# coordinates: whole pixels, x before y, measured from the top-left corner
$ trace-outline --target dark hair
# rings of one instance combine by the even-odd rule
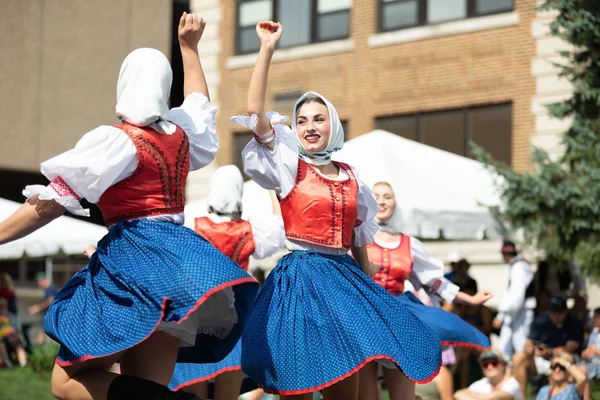
[[[600,315],[600,307],[595,309],[594,308],[593,314],[596,315]]]
[[[517,256],[516,245],[513,241],[506,239],[504,239],[503,241],[502,250],[503,248],[502,253],[511,256]],[[515,251],[506,250],[506,248],[513,248],[514,250]]]
[[[297,104],[295,111],[296,115],[297,114],[300,108],[305,104],[311,103],[312,102],[316,102],[323,105],[327,108],[327,106],[324,100],[320,97],[316,95],[310,94],[309,94]]]
[[[463,291],[469,293],[477,293],[478,291],[478,287],[477,282],[476,280],[471,278],[472,279],[468,279],[463,288],[460,289]]]

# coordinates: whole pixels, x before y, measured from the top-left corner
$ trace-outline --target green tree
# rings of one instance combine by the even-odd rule
[[[560,75],[572,82],[573,94],[568,100],[546,106],[550,115],[558,119],[572,118],[573,123],[562,139],[564,154],[555,160],[551,160],[546,152],[534,148],[532,157],[533,169],[526,173],[517,173],[507,166],[495,161],[483,149],[475,147],[475,156],[495,171],[500,176],[499,185],[503,206],[499,216],[513,229],[522,229],[527,241],[558,261],[558,266],[564,266],[568,260],[574,260],[581,265],[586,276],[600,280],[600,0],[549,0],[540,6],[540,10],[556,10],[559,16],[550,25],[551,33],[572,45],[572,50],[561,52],[562,61],[556,65],[560,71]]]

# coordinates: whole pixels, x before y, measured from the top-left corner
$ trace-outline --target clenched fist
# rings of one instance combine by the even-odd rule
[[[201,16],[184,12],[181,17],[178,28],[178,37],[181,47],[197,50],[198,43],[202,36],[206,23]]]

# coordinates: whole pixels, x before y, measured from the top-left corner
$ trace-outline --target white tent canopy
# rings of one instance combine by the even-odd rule
[[[499,201],[494,185],[492,174],[476,161],[409,140],[383,130],[376,130],[346,142],[342,150],[334,154],[334,159],[345,162],[357,168],[361,181],[370,186],[379,181],[388,181],[394,187],[405,233],[422,238],[431,239],[438,239],[442,230],[444,239],[457,240],[492,238],[498,237],[497,224],[484,205],[498,205]],[[244,218],[257,217],[271,213],[271,204],[268,192],[253,182],[246,182],[244,188]],[[206,198],[185,206],[186,226],[193,227],[193,219],[207,214]]]
[[[96,244],[107,232],[106,228],[95,224],[79,220],[66,216],[62,216],[47,225],[27,236],[11,243],[0,245],[0,259],[18,259],[25,255],[32,257],[44,257],[58,254],[60,252],[68,255],[81,254],[84,248],[91,244]],[[19,208],[22,204],[0,198],[0,220],[5,220]]]
[[[442,230],[444,239],[457,240],[491,238],[499,236],[497,223],[489,213],[486,206],[500,204],[494,184],[494,176],[479,162],[419,143],[382,130],[375,130],[344,143],[343,150],[333,154],[335,160],[344,161],[357,168],[361,181],[370,186],[379,181],[388,181],[392,186],[396,194],[397,203],[402,217],[402,229],[406,234],[429,239],[438,239]]]

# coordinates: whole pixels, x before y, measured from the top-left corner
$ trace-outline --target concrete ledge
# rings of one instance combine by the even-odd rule
[[[354,41],[350,39],[345,39],[294,47],[287,49],[280,49],[276,51],[273,57],[273,62],[278,62],[302,59],[327,55],[349,52],[354,49]],[[228,69],[234,69],[243,68],[255,65],[258,53],[230,57],[227,61],[226,65]]]
[[[480,31],[518,25],[519,21],[519,14],[516,12],[509,12],[500,14],[466,19],[428,26],[422,26],[377,34],[369,36],[368,41],[369,47],[378,47],[433,38],[438,37]]]

